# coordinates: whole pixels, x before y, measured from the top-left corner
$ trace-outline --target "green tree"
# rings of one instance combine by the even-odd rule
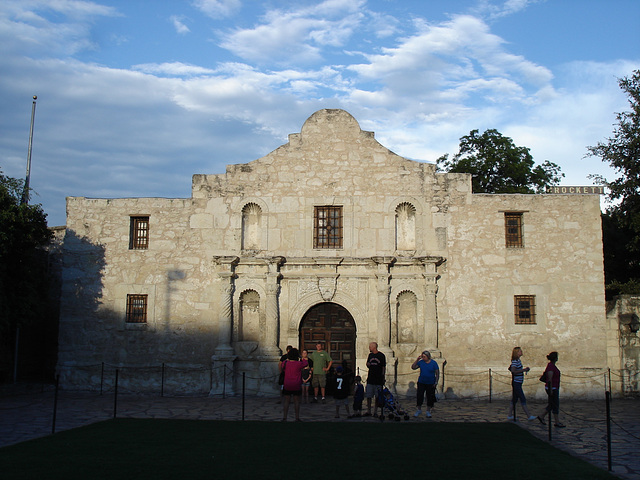
[[[564,174],[560,173],[560,167],[546,160],[542,165],[535,166],[529,148],[516,146],[511,138],[505,137],[494,129],[490,129],[479,135],[479,130],[472,130],[469,135],[463,136],[460,140],[459,152],[449,160],[448,155],[444,155],[437,160],[438,169],[454,173],[471,173],[473,193],[543,193],[547,186],[558,184]]]
[[[605,279],[609,296],[621,293],[640,293],[640,70],[636,70],[631,77],[624,77],[618,80],[619,86],[629,97],[630,111],[616,113],[617,124],[614,129],[613,136],[602,142],[588,148],[588,156],[596,156],[609,163],[620,176],[611,181],[599,175],[589,176],[609,189],[608,198],[612,203],[603,216],[603,233],[605,264]]]
[[[23,182],[3,175],[0,170],[0,352],[0,379],[5,376],[13,363],[14,338],[17,328],[36,327],[49,317],[48,279],[45,247],[51,239],[51,232],[47,227],[46,216],[40,205],[20,204]]]

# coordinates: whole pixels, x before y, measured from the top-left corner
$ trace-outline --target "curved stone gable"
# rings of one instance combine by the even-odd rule
[[[208,184],[207,191],[218,190],[217,185],[225,192],[247,191],[247,185],[253,186],[257,195],[310,195],[346,195],[351,196],[372,195],[382,190],[388,193],[422,195],[436,182],[435,164],[405,159],[378,143],[372,132],[362,130],[354,117],[343,109],[322,109],[311,115],[302,126],[301,133],[289,134],[289,142],[257,160],[244,164],[228,165],[226,175],[194,176],[194,197],[198,196],[204,184]],[[466,177],[463,183],[470,182]]]
[[[363,133],[372,136],[372,132],[363,132],[360,127],[356,119],[350,114],[344,110],[340,109],[322,109],[312,114],[305,122],[301,130],[302,143],[331,141],[333,140],[356,141]]]

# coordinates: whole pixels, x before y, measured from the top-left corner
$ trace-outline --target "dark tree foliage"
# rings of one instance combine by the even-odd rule
[[[558,184],[564,174],[560,173],[560,167],[546,160],[542,165],[535,166],[529,148],[516,146],[511,138],[505,137],[493,128],[481,134],[476,130],[472,130],[469,135],[463,136],[460,140],[459,152],[449,161],[448,155],[441,156],[437,161],[438,168],[453,173],[472,173],[472,185],[474,193],[543,193],[547,186]]]
[[[632,76],[619,79],[619,86],[629,97],[630,111],[616,114],[617,124],[614,129],[612,137],[594,146],[588,147],[588,155],[600,157],[604,162],[608,162],[620,176],[611,181],[597,175],[590,176],[609,189],[608,197],[612,204],[603,216],[603,231],[605,262],[605,275],[608,296],[623,293],[640,293],[640,70],[635,70]]]
[[[18,328],[25,332],[39,327],[49,316],[49,296],[46,253],[45,248],[51,238],[51,232],[47,227],[46,216],[40,205],[20,204],[23,182],[3,175],[0,171],[0,351],[0,380],[5,379],[12,363],[16,332]]]

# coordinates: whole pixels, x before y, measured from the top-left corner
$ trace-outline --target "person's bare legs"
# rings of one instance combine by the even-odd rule
[[[295,419],[296,421],[300,421],[300,396],[296,395],[294,395],[294,401]]]
[[[290,399],[291,401],[290,395],[286,395],[284,396],[283,413],[283,421],[286,421],[288,416],[288,411],[290,403]]]

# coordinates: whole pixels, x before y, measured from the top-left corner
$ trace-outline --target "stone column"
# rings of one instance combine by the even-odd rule
[[[391,364],[391,358],[394,357],[394,353],[390,346],[391,317],[390,312],[390,287],[389,283],[391,276],[389,272],[390,265],[395,261],[395,257],[372,257],[377,264],[378,268],[378,272],[376,273],[377,285],[376,289],[378,297],[377,312],[377,330],[378,336],[377,340],[371,339],[373,341],[377,341],[379,350],[387,356],[388,371]]]
[[[280,325],[278,296],[280,291],[280,286],[278,282],[280,274],[267,273],[266,296],[266,323],[263,337],[264,341],[262,352],[265,355],[279,355],[280,351],[278,347],[278,333]]]
[[[432,355],[435,357],[434,352],[439,352],[438,322],[437,311],[437,293],[438,289],[437,280],[439,277],[437,273],[437,268],[444,260],[440,257],[427,257],[420,259],[424,265],[424,271],[423,275],[424,281],[425,300],[424,337],[424,344],[426,348],[433,350]]]
[[[424,342],[427,348],[438,348],[438,332],[437,309],[437,299],[436,301],[437,286],[433,278],[425,275],[426,284],[425,287],[425,301]]]
[[[227,272],[223,272],[218,274],[222,281],[218,327],[218,344],[215,350],[216,354],[233,354],[233,349],[231,346],[231,333],[233,317],[232,307],[234,286],[233,285],[233,273]]]
[[[233,280],[235,276],[234,269],[238,262],[238,257],[214,257],[215,264],[226,266],[226,271],[219,272],[218,275],[221,279],[221,290],[220,307],[218,319],[218,344],[211,359],[212,361],[212,388],[209,395],[224,393],[234,395],[234,388],[233,375],[234,371],[233,364],[236,358],[237,358],[231,345],[231,333],[233,317],[233,308],[232,310],[234,285]]]
[[[268,270],[266,276],[266,302],[265,306],[266,312],[266,321],[265,330],[262,337],[262,354],[266,356],[279,356],[281,353],[278,347],[278,334],[280,327],[280,317],[279,300],[280,286],[279,281],[282,276],[279,270],[281,264],[285,261],[284,257],[277,256],[265,259]]]

